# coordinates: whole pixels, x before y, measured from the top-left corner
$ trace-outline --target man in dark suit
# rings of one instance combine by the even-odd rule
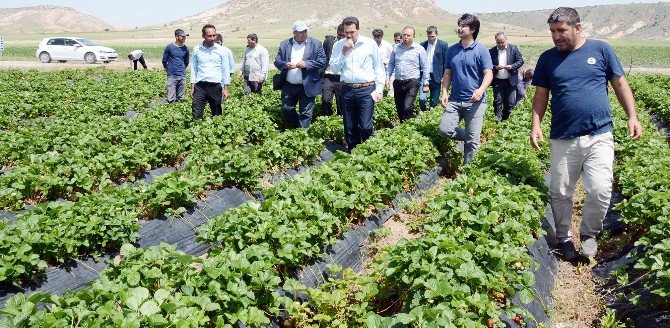
[[[516,104],[516,88],[519,83],[518,72],[519,68],[524,64],[523,58],[517,46],[507,43],[507,38],[503,31],[495,34],[496,46],[489,50],[493,66],[493,70],[494,78],[492,83],[494,94],[494,112],[499,123],[509,118],[511,110]]]
[[[326,64],[326,56],[322,44],[314,38],[308,36],[306,23],[297,20],[293,25],[293,38],[285,40],[280,43],[278,52],[275,58],[274,64],[281,72],[281,77],[283,81],[281,97],[282,101],[282,113],[289,124],[296,127],[308,128],[311,123],[314,106],[315,97],[323,92],[322,85],[321,70]],[[296,106],[299,102],[300,111],[296,112]]]
[[[426,51],[428,58],[428,69],[430,73],[428,84],[430,95],[430,108],[437,106],[440,99],[442,77],[445,69],[445,56],[448,49],[448,43],[437,38],[438,32],[436,26],[429,26],[426,32],[428,40],[421,43],[421,45]],[[419,102],[421,110],[423,111],[427,110],[426,105],[428,94],[423,91],[424,88],[420,88]]]
[[[341,23],[337,29],[337,36],[330,35],[326,36],[323,45],[326,56],[326,64],[323,70],[323,83],[322,106],[323,111],[325,115],[333,115],[333,95],[335,95],[335,100],[337,108],[337,114],[340,115],[342,103],[339,85],[340,79],[340,75],[333,72],[330,68],[329,63],[334,43],[345,37],[344,31],[344,27]]]

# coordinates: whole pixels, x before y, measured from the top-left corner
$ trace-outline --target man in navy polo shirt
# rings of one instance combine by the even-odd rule
[[[551,176],[550,189],[552,210],[555,223],[559,251],[564,259],[570,261],[578,257],[570,232],[573,202],[572,197],[576,184],[581,174],[586,191],[580,231],[582,255],[593,258],[597,252],[596,235],[601,232],[605,215],[610,203],[613,177],[614,143],[612,132],[613,126],[607,88],[608,80],[628,117],[628,126],[630,137],[636,139],[642,135],[642,128],[637,118],[634,98],[620,63],[611,47],[606,42],[582,38],[581,33],[582,28],[577,11],[571,8],[562,7],[555,10],[547,20],[555,47],[546,51],[539,57],[532,83],[536,88],[533,107],[530,143],[536,149],[540,149],[538,142],[543,140],[540,123],[546,111],[550,91],[552,112],[550,138]]]
[[[441,103],[445,108],[439,127],[440,134],[454,140],[464,141],[464,163],[468,163],[475,155],[479,147],[481,133],[486,106],[485,93],[493,78],[492,69],[492,62],[487,48],[476,41],[480,28],[480,22],[476,16],[469,14],[465,14],[459,17],[457,33],[461,41],[449,47],[445,60],[445,69],[442,81],[442,90]],[[465,128],[458,127],[459,122],[463,118],[465,122]],[[451,93],[448,95],[448,89],[451,84]]]
[[[167,81],[166,85],[167,91],[167,101],[170,103],[175,102],[182,102],[185,91],[186,83],[186,67],[188,66],[190,55],[188,47],[184,43],[188,35],[181,29],[177,29],[175,32],[175,42],[167,45],[164,50],[162,59],[162,63],[167,73]]]

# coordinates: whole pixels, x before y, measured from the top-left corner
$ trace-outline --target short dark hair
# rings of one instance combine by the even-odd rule
[[[555,9],[549,17],[546,23],[551,24],[561,22],[566,22],[570,26],[574,27],[576,24],[580,23],[580,17],[578,13],[574,8],[566,7],[560,7]]]
[[[351,25],[355,25],[357,31],[358,29],[359,31],[359,20],[355,17],[347,17],[342,21],[342,25],[345,26]]]
[[[430,35],[432,33],[438,34],[438,31],[436,27],[434,26],[429,26],[426,31],[427,35]]]
[[[223,39],[223,38],[221,34],[220,33],[216,33],[216,42],[224,40]]]
[[[400,32],[395,32],[394,35],[394,39],[397,37],[401,37],[402,39],[402,33]]]
[[[382,29],[377,28],[372,31],[372,33],[373,37],[377,38],[378,37],[383,37],[384,33]]]
[[[258,38],[256,34],[255,33],[251,33],[247,35],[247,39],[249,39],[256,42],[258,41]]]
[[[216,31],[216,27],[214,25],[210,24],[205,24],[207,25],[204,25],[202,29],[202,33],[203,35],[205,34],[205,30],[209,28],[214,28]]]
[[[343,24],[339,24],[336,31],[339,32],[343,32],[344,30],[344,26]]]
[[[411,29],[413,32],[414,37],[416,32],[414,28],[415,27],[409,26],[405,26],[403,29],[403,33],[406,30]]]
[[[471,14],[465,13],[467,14],[463,14],[458,20],[457,23],[459,26],[464,24],[468,26],[472,31],[473,29],[473,36],[474,40],[476,40],[480,29],[480,23],[479,19],[475,16]]]

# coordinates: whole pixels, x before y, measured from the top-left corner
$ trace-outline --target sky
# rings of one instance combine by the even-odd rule
[[[225,2],[225,0],[175,0],[149,1],[125,0],[106,1],[84,0],[0,0],[0,8],[11,8],[42,5],[50,5],[71,7],[79,11],[96,17],[116,27],[123,28],[141,27],[165,23],[184,17],[199,13]],[[469,1],[437,0],[438,6],[452,13],[457,14],[468,12],[473,13],[519,11],[555,8],[557,5],[556,1],[550,0],[520,1],[507,1],[491,0]],[[651,0],[622,1],[616,0],[585,0],[579,1],[565,0],[560,2],[560,6],[567,6],[578,7],[607,4],[625,4],[635,2],[660,2]]]

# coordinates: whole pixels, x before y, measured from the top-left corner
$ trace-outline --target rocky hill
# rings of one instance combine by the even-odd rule
[[[113,31],[114,27],[103,21],[93,16],[87,15],[68,7],[48,6],[37,6],[35,7],[9,8],[0,8],[0,33],[37,33],[46,32],[59,33],[73,31],[103,31],[108,29]]]
[[[456,17],[438,7],[435,0],[415,0],[411,1],[389,0],[347,0],[322,2],[316,3],[310,0],[259,0],[255,1],[241,0],[231,0],[223,4],[196,15],[165,24],[172,27],[184,26],[197,33],[204,24],[209,23],[216,25],[218,30],[237,32],[247,31],[268,34],[281,34],[285,35],[291,31],[291,24],[297,20],[303,20],[309,25],[310,30],[333,31],[345,16],[357,16],[361,23],[361,30],[367,31],[376,28],[395,28],[409,24],[416,24],[417,30],[423,30],[431,24],[443,24],[455,25]]]
[[[670,40],[670,3],[666,2],[656,3],[636,3],[621,5],[609,5],[593,6],[576,8],[580,15],[585,36],[599,38],[661,39]],[[476,14],[483,20],[491,22],[503,23],[536,31],[544,31],[548,33],[547,19],[553,9],[546,10],[515,12],[489,13]]]

